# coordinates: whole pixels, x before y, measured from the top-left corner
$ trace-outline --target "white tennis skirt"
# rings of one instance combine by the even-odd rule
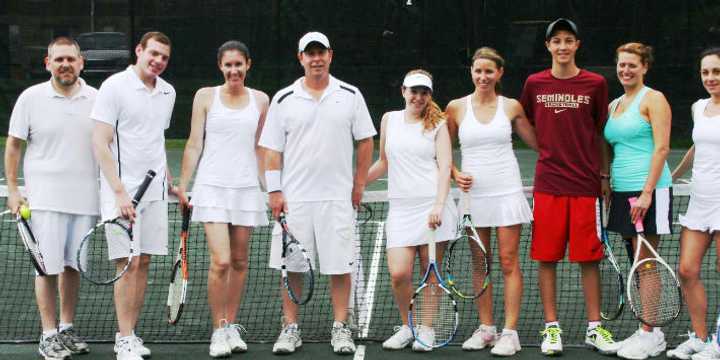
[[[720,199],[699,198],[691,195],[689,201],[686,213],[679,216],[679,221],[682,226],[691,230],[710,232],[720,230]]]
[[[228,188],[209,185],[198,184],[193,187],[193,192],[191,202],[193,206],[192,215],[192,221],[201,222],[226,223],[239,226],[264,226],[269,224],[268,220],[267,209],[264,196],[259,187],[245,188]]]
[[[473,224],[477,227],[497,227],[528,223],[532,222],[532,211],[526,198],[523,192],[521,191],[512,194],[492,196],[472,196],[470,202],[470,212]]]
[[[429,229],[428,222],[428,216],[435,202],[434,198],[412,198],[408,199],[390,199],[387,220],[386,222],[387,248],[400,247],[407,247],[427,244],[427,237]],[[436,231],[436,242],[440,242],[450,240],[455,238],[457,230],[457,209],[455,204],[451,197],[448,197],[445,208],[442,215],[442,224]]]

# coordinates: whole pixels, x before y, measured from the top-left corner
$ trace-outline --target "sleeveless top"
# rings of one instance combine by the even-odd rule
[[[255,148],[255,137],[260,116],[260,112],[257,106],[254,91],[247,87],[249,98],[248,104],[241,109],[228,108],[222,103],[220,95],[220,86],[214,88],[214,96],[212,104],[206,116],[204,146],[196,178],[195,184],[209,185],[230,188],[243,188],[259,186],[258,177],[258,166]]]
[[[468,95],[466,103],[466,110],[458,131],[462,160],[462,171],[468,173],[473,176],[472,196],[498,196],[522,192],[522,184],[519,167],[512,146],[512,129],[511,122],[504,110],[504,97],[497,95],[497,111],[489,123],[482,123],[475,118],[472,105],[471,95]]]
[[[445,121],[440,122],[435,128],[429,131],[425,131],[422,122],[408,124],[405,120],[405,110],[390,112],[386,127],[385,152],[388,162],[388,199],[407,198],[433,198],[437,195],[438,166],[436,158],[436,134]]]
[[[612,117],[619,103],[623,99],[624,95],[616,99],[611,103],[609,117],[604,130],[604,135],[613,150],[613,158],[611,166],[611,184],[614,191],[628,192],[642,190],[649,174],[652,156],[654,151],[654,144],[652,126],[640,113],[640,104],[643,98],[650,88],[644,86],[623,113],[617,117]],[[667,160],[663,166],[661,175],[656,184],[656,188],[668,188],[673,184]]]
[[[714,199],[720,199],[720,195],[717,190],[717,185],[720,184],[720,115],[709,117],[704,114],[706,107],[711,99],[702,99],[694,103],[692,107],[693,123],[694,121],[692,136],[695,148],[695,152],[692,173],[691,196]]]

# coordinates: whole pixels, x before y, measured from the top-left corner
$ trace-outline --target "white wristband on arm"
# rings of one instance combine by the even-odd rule
[[[282,191],[281,170],[266,170],[265,173],[265,178],[267,190],[268,193],[279,191]]]

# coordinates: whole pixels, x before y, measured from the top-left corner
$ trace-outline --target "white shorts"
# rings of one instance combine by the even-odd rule
[[[158,200],[150,202],[141,202],[136,209],[136,216],[133,228],[134,252],[137,255],[143,254],[156,255],[168,255],[168,205],[167,200]],[[129,245],[127,239],[121,236],[114,238],[108,234],[108,253],[110,259],[115,259],[127,257],[129,253]],[[119,216],[119,210],[114,203],[103,203],[101,206],[102,219],[111,219]]]
[[[239,226],[264,226],[269,224],[264,194],[260,191],[259,187],[247,188],[228,188],[210,185],[196,184],[193,189],[193,196],[191,202],[193,206],[192,221],[199,222],[227,223]]]
[[[305,249],[313,265],[318,258],[320,273],[329,275],[350,273],[353,269],[355,237],[354,224],[354,212],[350,201],[320,201],[316,202],[296,202],[288,203],[287,223],[290,231]],[[277,222],[272,231],[272,237],[269,264],[271,268],[280,269],[280,265],[282,246],[282,230]]]
[[[707,232],[712,232],[720,230],[720,199],[715,199],[699,198],[691,195],[690,197],[686,213],[679,216],[679,221],[682,226],[691,230]]]
[[[428,216],[435,202],[434,198],[411,198],[407,199],[390,199],[387,220],[385,229],[387,237],[386,248],[419,246],[427,244],[427,237],[429,229],[428,222]],[[449,197],[443,212],[441,225],[436,231],[436,242],[440,242],[450,240],[456,238],[457,228],[457,209],[453,200]]]
[[[78,270],[77,257],[77,252],[84,235],[97,223],[97,216],[72,214],[62,212],[38,210],[33,210],[30,222],[32,232],[38,242],[48,275],[61,274],[66,266]]]
[[[473,224],[477,227],[500,227],[532,222],[532,211],[526,198],[523,192],[519,192],[505,195],[491,196],[472,196],[470,200],[470,213]],[[462,213],[462,208],[458,210]]]

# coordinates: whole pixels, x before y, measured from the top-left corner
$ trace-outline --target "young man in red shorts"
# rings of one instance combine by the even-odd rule
[[[557,317],[556,296],[556,267],[569,246],[569,261],[580,264],[588,324],[585,343],[605,354],[615,354],[619,346],[612,338],[612,334],[600,325],[600,286],[598,264],[603,256],[598,215],[601,195],[608,192],[606,157],[603,153],[602,130],[607,119],[608,103],[608,89],[606,81],[601,75],[578,68],[575,62],[575,55],[580,45],[577,26],[570,20],[561,18],[547,26],[545,46],[552,56],[552,68],[528,76],[521,97],[521,102],[536,131],[539,149],[534,185],[534,221],[531,250],[531,258],[539,262],[539,284],[545,320],[541,350],[543,354],[552,355],[562,353],[561,331]]]

